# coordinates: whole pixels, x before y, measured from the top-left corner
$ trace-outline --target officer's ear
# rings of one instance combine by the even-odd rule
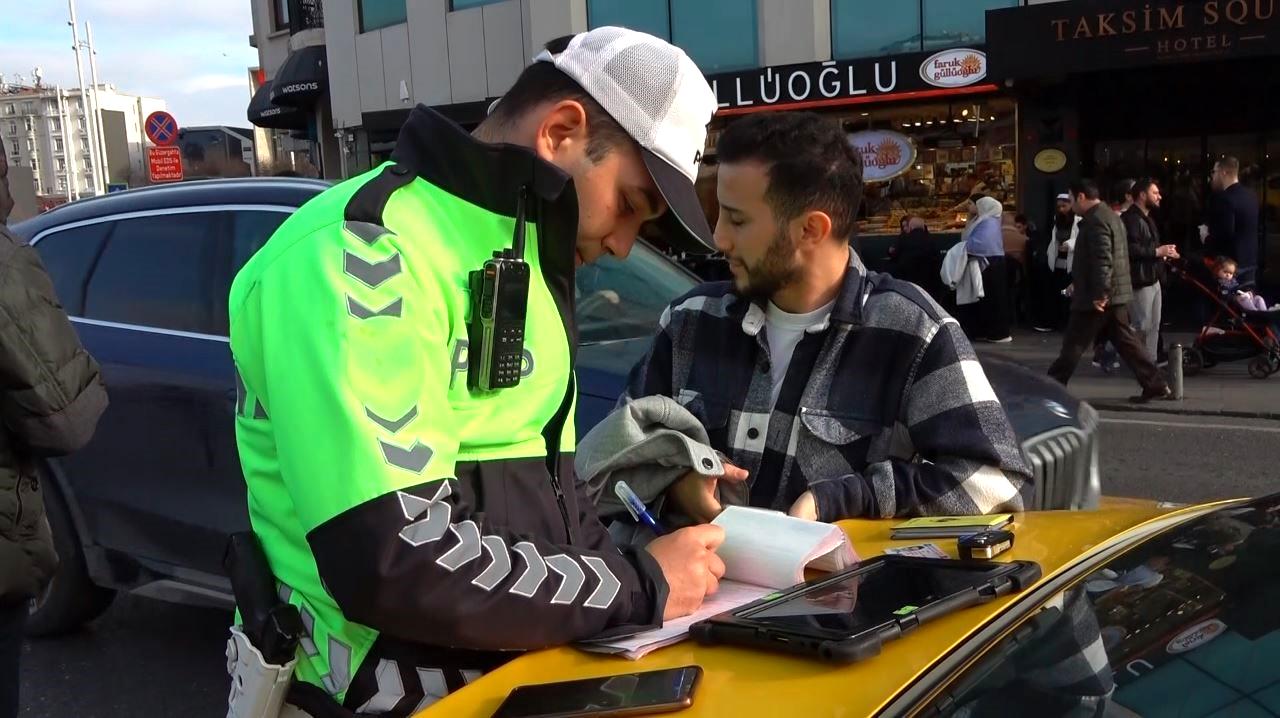
[[[534,149],[540,158],[562,167],[568,166],[575,160],[586,155],[586,151],[589,138],[586,110],[580,102],[570,99],[564,99],[544,107],[542,117],[537,127],[534,142]]]

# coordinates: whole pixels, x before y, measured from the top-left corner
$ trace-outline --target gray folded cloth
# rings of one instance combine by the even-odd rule
[[[632,400],[620,406],[587,433],[578,444],[575,461],[577,479],[586,484],[587,492],[604,523],[627,514],[626,508],[614,493],[614,484],[624,480],[657,517],[662,514],[666,489],[691,469],[705,476],[721,476],[724,472],[724,458],[710,446],[707,431],[697,418],[675,400],[667,396],[655,395]],[[746,484],[721,483],[716,491],[722,505],[746,505],[750,496]],[[669,528],[692,524],[692,519],[672,513],[664,519]],[[619,543],[634,544],[638,537],[633,534]],[[610,527],[616,541],[621,531]],[[634,525],[628,521],[616,523],[630,528]]]

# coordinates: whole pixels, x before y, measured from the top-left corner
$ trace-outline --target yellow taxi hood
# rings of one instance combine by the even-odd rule
[[[923,625],[898,640],[887,642],[880,656],[843,666],[782,654],[731,647],[709,647],[687,641],[657,651],[636,662],[612,656],[590,654],[567,647],[529,653],[488,674],[417,715],[422,716],[490,716],[513,689],[523,685],[557,682],[696,664],[704,669],[691,709],[680,713],[684,716],[871,716],[881,710],[888,702],[978,630],[1035,588],[955,613]],[[1000,558],[1036,561],[1044,573],[1037,586],[1084,560],[1130,539],[1199,516],[1230,501],[1176,509],[1149,501],[1128,499],[1104,499],[1097,511],[1053,511],[1018,514],[1012,527],[1016,537],[1014,548]],[[862,559],[880,555],[886,547],[922,542],[889,540],[890,528],[897,520],[853,520],[840,522]],[[956,552],[955,539],[938,539],[934,542],[953,556]]]

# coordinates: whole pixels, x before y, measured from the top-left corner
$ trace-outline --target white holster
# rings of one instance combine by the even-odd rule
[[[263,656],[250,642],[239,626],[233,626],[226,650],[228,672],[231,678],[227,718],[281,718],[285,716],[307,715],[290,706],[288,712],[282,712],[285,697],[289,687],[296,662],[296,657],[283,666],[268,664]]]

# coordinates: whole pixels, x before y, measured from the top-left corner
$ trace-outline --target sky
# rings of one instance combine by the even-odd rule
[[[258,66],[257,51],[248,45],[252,28],[250,0],[76,0],[80,40],[84,42],[84,21],[92,23],[100,82],[113,84],[122,92],[164,99],[180,126],[216,125],[249,126],[245,115],[250,93],[247,67]],[[0,0],[0,70],[10,82],[20,73],[29,83],[34,67],[41,67],[45,85],[62,84],[66,89],[78,86],[66,0]],[[86,86],[90,79],[87,53],[82,53]]]

